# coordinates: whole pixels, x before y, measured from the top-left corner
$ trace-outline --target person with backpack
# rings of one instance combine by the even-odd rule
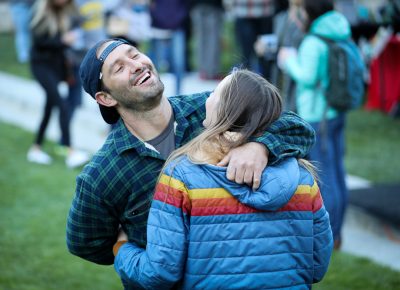
[[[304,8],[307,15],[306,35],[297,51],[281,49],[278,55],[278,64],[296,81],[297,87],[296,99],[298,114],[312,125],[317,133],[317,140],[309,155],[309,159],[317,162],[320,171],[320,186],[325,204],[330,216],[330,221],[336,249],[340,249],[341,241],[341,233],[345,212],[348,202],[348,192],[345,182],[344,156],[345,152],[345,129],[346,111],[356,105],[349,104],[339,107],[329,102],[327,96],[333,96],[334,101],[347,101],[357,103],[363,94],[363,87],[356,85],[360,83],[358,66],[362,67],[358,61],[357,51],[351,51],[355,48],[351,42],[351,33],[350,24],[343,15],[334,10],[333,1],[329,0],[314,1],[310,0],[304,0]],[[333,45],[345,45],[350,47],[348,52],[342,51],[342,57],[335,55]],[[333,58],[342,58],[335,65],[330,64]],[[347,85],[357,83],[354,88]],[[348,89],[343,91],[340,86]],[[330,69],[336,69],[336,73]],[[353,100],[351,94],[355,95]],[[345,68],[339,70],[338,67]]]

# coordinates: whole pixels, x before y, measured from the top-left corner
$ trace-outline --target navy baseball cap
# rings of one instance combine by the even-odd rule
[[[102,91],[100,87],[102,75],[101,71],[104,61],[113,50],[120,45],[125,44],[132,45],[124,39],[108,39],[100,41],[87,52],[80,66],[79,72],[84,90],[95,99],[96,92]],[[117,122],[120,116],[117,111],[114,107],[107,107],[99,104],[100,111],[103,118],[108,124],[113,124]],[[97,52],[100,46],[107,42],[111,42],[103,51],[99,57],[97,57]]]

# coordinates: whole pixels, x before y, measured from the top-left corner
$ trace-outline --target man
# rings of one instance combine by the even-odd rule
[[[73,200],[67,223],[67,244],[71,253],[98,264],[112,264],[114,259],[112,249],[117,237],[119,226],[126,232],[130,240],[143,247],[146,245],[146,224],[153,191],[159,173],[170,152],[194,138],[202,127],[202,122],[205,117],[205,101],[210,93],[202,93],[191,95],[167,98],[163,94],[164,86],[150,59],[124,40],[106,40],[99,43],[89,50],[81,66],[81,76],[84,88],[99,104],[102,116],[107,123],[115,124],[103,146],[94,156],[92,160],[83,170],[77,178],[76,194]],[[283,116],[261,137],[233,150],[219,165],[224,166],[228,165],[228,178],[239,183],[253,184],[255,188],[259,186],[261,174],[269,159],[274,162],[283,157],[296,155],[304,156],[314,142],[314,131],[296,115],[290,113]]]

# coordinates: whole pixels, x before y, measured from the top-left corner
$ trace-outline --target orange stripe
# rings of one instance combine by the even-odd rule
[[[318,194],[311,195],[313,194],[298,194],[296,193],[285,206],[278,210],[281,211],[310,211],[315,212],[319,210],[322,206],[322,199],[319,189],[317,193]]]

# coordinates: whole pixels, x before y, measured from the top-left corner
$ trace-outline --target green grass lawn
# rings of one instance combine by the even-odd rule
[[[26,152],[30,145],[33,138],[32,134],[17,127],[0,122],[0,131],[3,135],[0,139],[0,160],[1,164],[0,179],[0,289],[31,290],[53,290],[122,289],[118,278],[111,266],[101,266],[90,263],[71,255],[67,250],[65,240],[65,228],[68,211],[74,192],[75,178],[79,170],[67,170],[62,159],[56,159],[52,166],[41,166],[26,162]],[[332,259],[329,271],[324,280],[313,289],[349,289],[400,289],[400,273],[378,265],[365,259],[358,258],[342,253],[335,253]],[[54,148],[54,143],[48,142],[45,149],[51,153]]]
[[[400,183],[400,118],[394,119],[380,112],[372,111],[372,112],[361,110],[349,113],[347,123],[346,134],[347,150],[345,162],[347,170],[350,174],[356,175],[367,179],[375,183]]]
[[[26,152],[33,139],[33,135],[18,128],[0,123],[0,130],[2,134],[0,141],[0,160],[1,165],[0,180],[0,289],[36,289],[40,290],[47,289],[120,289],[119,280],[112,267],[100,266],[84,261],[68,253],[66,246],[65,237],[66,218],[74,191],[75,178],[79,170],[67,170],[63,159],[56,159],[54,164],[50,166],[41,166],[26,162]],[[46,149],[51,152],[54,145],[47,142]]]

